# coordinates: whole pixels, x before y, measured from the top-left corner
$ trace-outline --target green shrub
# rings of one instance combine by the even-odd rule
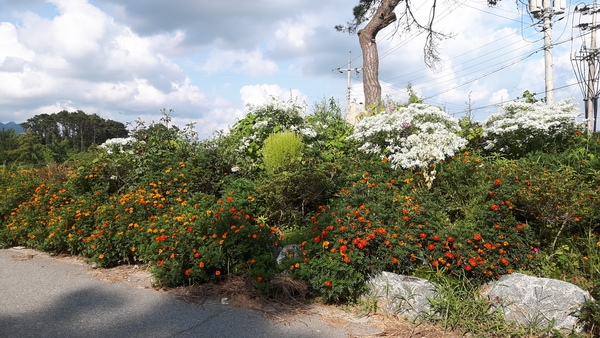
[[[263,160],[267,173],[271,175],[284,166],[285,164],[301,160],[304,146],[302,140],[295,132],[289,131],[284,131],[282,132],[274,133],[270,135],[265,139],[263,148],[262,150]]]

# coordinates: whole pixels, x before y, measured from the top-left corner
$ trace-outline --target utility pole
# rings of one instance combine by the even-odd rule
[[[349,51],[348,65],[347,68],[337,68],[337,70],[342,74],[345,70],[347,73],[347,100],[346,111],[348,111],[350,106],[351,94],[351,72],[354,71],[358,72],[361,68],[351,68],[351,60],[352,62],[351,55],[351,51]]]
[[[588,57],[588,99],[585,111],[586,111],[587,127],[588,133],[592,133],[596,131],[597,103],[598,94],[594,92],[595,87],[594,83],[597,81],[596,74],[596,61],[597,56],[596,43],[596,28],[597,6],[596,0],[594,0],[592,8],[592,27],[590,41],[590,52],[595,57]]]
[[[551,0],[543,0],[543,14],[544,50],[545,72],[545,82],[546,104],[549,105],[554,102],[554,91],[553,68],[552,45],[552,11]]]
[[[529,11],[537,19],[541,19],[542,30],[544,34],[544,45],[545,81],[545,92],[546,104],[552,104],[554,101],[554,89],[553,68],[552,45],[552,35],[553,17],[559,14],[563,14],[565,7],[565,0],[529,0]]]
[[[596,30],[600,27],[597,23],[597,14],[599,10],[596,0],[590,5],[576,6],[574,11],[580,13],[580,18],[579,23],[573,27],[578,28],[583,31],[590,30],[590,34],[581,34],[582,38],[582,45],[579,51],[571,54],[571,61],[582,92],[585,105],[586,128],[588,133],[596,132],[597,108],[598,97],[600,94],[600,89],[598,85],[600,65],[599,67],[600,55],[597,47],[596,34]],[[591,15],[591,22],[586,22],[581,18],[585,15]],[[589,35],[589,49],[586,39]]]

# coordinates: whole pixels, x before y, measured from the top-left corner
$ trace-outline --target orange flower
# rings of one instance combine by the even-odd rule
[[[204,268],[205,265],[204,262],[200,262],[199,265],[200,268]]]
[[[435,235],[431,238],[435,241],[438,241],[439,240],[439,236]]]
[[[448,236],[447,241],[450,243],[454,242],[454,238],[453,237],[449,237]]]
[[[263,277],[259,276],[257,278],[257,282],[262,282],[263,281]]]
[[[220,270],[216,270],[215,273],[215,275],[219,276],[221,274]]]
[[[393,264],[397,264],[398,262],[398,260],[395,256],[393,259],[392,257],[392,262]]]
[[[496,179],[494,182],[495,185],[501,185],[502,183],[502,181],[500,179]]]
[[[331,281],[326,281],[325,283],[325,287],[331,287],[332,283]]]
[[[188,270],[185,270],[185,275],[188,276],[191,274],[191,270],[190,269],[186,269]]]
[[[473,236],[474,239],[479,241],[479,240],[483,239],[482,238],[481,234],[478,233]]]
[[[419,236],[421,239],[426,239],[427,238],[427,234],[424,233],[420,233]]]
[[[105,257],[104,254],[100,254],[98,257],[99,259],[103,259]]]
[[[435,245],[433,244],[429,244],[427,247],[429,251],[433,251],[435,249]]]
[[[490,209],[494,211],[498,211],[499,210],[499,206],[495,204],[494,204],[490,206]]]

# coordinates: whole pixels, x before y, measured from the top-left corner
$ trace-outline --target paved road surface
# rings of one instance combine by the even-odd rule
[[[291,322],[273,322],[252,310],[207,301],[201,307],[186,303],[169,294],[123,282],[112,283],[94,278],[90,268],[77,259],[57,259],[33,250],[12,248],[0,250],[0,337],[86,337],[278,337],[333,338],[378,333],[373,327],[358,325],[351,327],[326,325],[318,314],[304,315]]]

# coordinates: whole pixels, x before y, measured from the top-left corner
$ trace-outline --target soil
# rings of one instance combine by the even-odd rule
[[[344,327],[349,332],[357,332],[348,337],[354,338],[385,337],[421,338],[460,337],[463,335],[444,331],[439,327],[430,325],[414,323],[400,316],[377,313],[366,313],[359,307],[326,305],[307,299],[305,286],[300,282],[283,277],[273,282],[276,286],[275,298],[267,298],[250,283],[240,278],[231,278],[223,281],[218,284],[206,284],[168,289],[155,287],[150,273],[145,265],[124,265],[111,268],[91,268],[89,271],[93,278],[111,283],[122,282],[141,288],[152,288],[160,292],[169,293],[186,302],[201,306],[205,302],[219,302],[232,306],[249,308],[260,313],[273,322],[290,322],[299,320],[302,316],[317,315],[325,324],[335,327]],[[24,251],[11,257],[16,260],[26,260],[31,259],[36,255],[48,255],[30,250]],[[59,259],[87,265],[84,259],[67,255],[54,255],[53,257]],[[364,334],[360,332],[378,332],[375,334]]]

